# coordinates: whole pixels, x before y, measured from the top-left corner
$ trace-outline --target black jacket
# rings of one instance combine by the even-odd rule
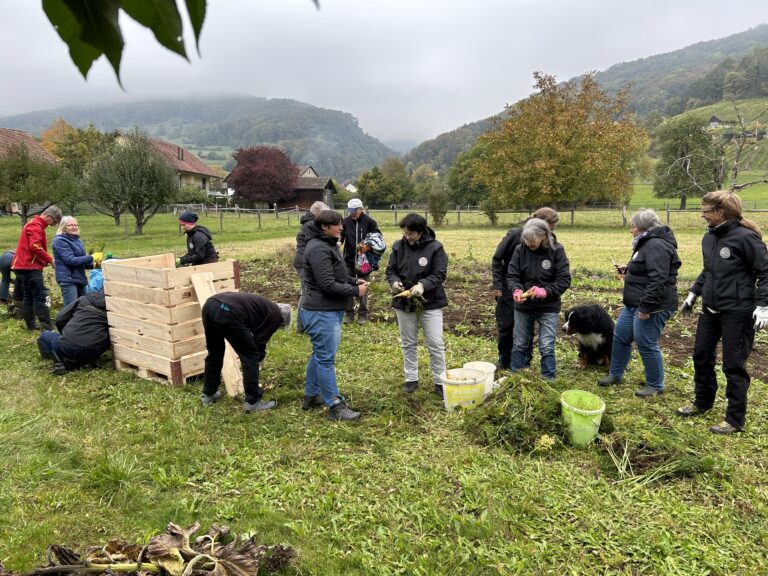
[[[571,276],[568,259],[561,244],[557,243],[553,247],[547,248],[542,246],[533,252],[523,244],[518,245],[514,252],[507,271],[507,287],[511,295],[517,289],[525,291],[534,286],[546,289],[547,294],[546,298],[529,298],[523,302],[514,304],[515,309],[539,312],[559,312],[561,305],[561,295],[571,286]]]
[[[510,293],[506,284],[506,279],[509,263],[516,247],[520,244],[521,239],[522,228],[512,228],[505,236],[498,245],[492,259],[492,278],[494,290],[501,290],[504,296],[509,296]]]
[[[359,290],[356,284],[356,279],[348,275],[346,266],[336,245],[336,239],[323,233],[316,223],[312,221],[306,225],[306,232],[307,242],[305,246],[302,273],[305,291],[302,298],[302,309],[314,311],[336,311],[345,310],[348,297],[359,295]]]
[[[399,280],[407,290],[420,281],[424,287],[423,297],[425,301],[422,307],[426,310],[444,308],[448,303],[444,288],[444,284],[447,275],[448,257],[441,243],[437,241],[433,230],[428,228],[426,233],[416,243],[412,245],[404,239],[399,240],[394,243],[386,271],[386,278],[389,285]],[[399,309],[406,309],[406,301],[402,298],[392,298],[392,306]]]
[[[185,232],[187,236],[187,246],[188,250],[187,254],[181,257],[181,265],[196,265],[212,263],[218,261],[218,254],[213,246],[211,232],[204,226],[198,225]]]
[[[649,231],[647,235],[639,240],[627,265],[624,278],[623,301],[625,306],[639,308],[640,312],[648,314],[677,307],[677,277],[681,262],[677,253],[676,237],[668,226],[660,226]]]
[[[352,219],[350,215],[343,220],[344,231],[341,240],[344,251],[344,260],[347,266],[354,268],[355,260],[357,252],[357,246],[365,237],[368,233],[375,232],[380,232],[379,228],[375,220],[363,213],[357,220]]]
[[[90,292],[77,299],[59,312],[56,319],[56,326],[61,335],[61,343],[65,345],[72,345],[81,347],[93,352],[94,357],[108,350],[110,345],[109,330],[104,294],[100,292]]]
[[[702,305],[715,311],[738,311],[751,310],[758,306],[768,306],[768,252],[765,244],[756,232],[740,225],[738,220],[730,220],[714,228],[709,229],[702,239],[703,269],[690,291],[702,297]]]
[[[283,320],[279,307],[274,303],[263,297],[255,294],[239,292],[221,292],[208,298],[224,304],[229,307],[231,314],[250,330],[259,349],[263,352],[267,343],[275,332],[282,326]]]
[[[309,222],[313,221],[313,217],[311,213],[307,212],[300,217],[300,225],[299,230],[296,236],[296,251],[293,264],[296,271],[300,274],[301,269],[303,266],[303,256],[307,240],[306,235],[306,226]]]

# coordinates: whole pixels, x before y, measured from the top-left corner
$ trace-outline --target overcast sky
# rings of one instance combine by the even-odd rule
[[[418,142],[494,114],[531,93],[533,71],[540,70],[564,80],[584,73],[736,33],[768,21],[768,5],[765,0],[367,0],[320,0],[320,11],[308,0],[210,0],[198,57],[185,20],[189,63],[158,45],[149,31],[121,16],[125,39],[121,74],[125,91],[121,91],[106,60],[98,60],[85,81],[68,58],[67,49],[42,12],[40,0],[0,0],[0,117],[66,105],[194,95],[239,94],[297,99],[317,106],[345,111],[357,117],[363,130],[386,143],[401,140]]]

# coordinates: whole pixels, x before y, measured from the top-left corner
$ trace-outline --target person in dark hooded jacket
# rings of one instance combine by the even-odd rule
[[[184,211],[179,216],[179,224],[184,228],[187,239],[187,254],[177,259],[177,265],[184,266],[191,266],[218,262],[219,256],[213,245],[211,232],[206,227],[197,224],[198,220],[198,216],[190,211]]]
[[[343,222],[343,231],[340,241],[343,246],[344,259],[347,269],[348,275],[368,282],[371,273],[363,273],[356,269],[356,259],[360,245],[369,233],[381,233],[376,221],[365,213],[362,201],[357,198],[351,198],[348,203],[347,211],[348,215]],[[358,324],[367,324],[369,309],[367,296],[355,296],[348,299],[344,323],[351,323],[354,319],[356,301],[357,305]]]
[[[634,394],[639,397],[651,397],[662,393],[664,389],[664,364],[659,342],[662,330],[677,308],[677,277],[681,262],[677,252],[677,243],[671,228],[662,225],[654,210],[646,209],[634,213],[630,220],[630,230],[634,238],[632,255],[627,266],[618,266],[618,271],[624,278],[623,307],[615,326],[609,375],[598,382],[601,387],[620,383],[630,359],[633,341],[635,343],[643,363],[645,375],[645,386]]]
[[[448,258],[442,245],[436,238],[433,230],[427,226],[425,217],[412,213],[407,215],[398,223],[403,233],[403,238],[394,243],[386,271],[386,278],[395,296],[392,301],[398,320],[404,363],[405,380],[404,393],[414,393],[418,387],[418,329],[421,325],[430,358],[430,366],[436,394],[442,396],[443,391],[440,377],[446,371],[443,335],[443,308],[448,305],[444,284],[447,274]],[[397,297],[404,290],[409,290],[408,297]]]
[[[301,308],[302,304],[302,298],[304,291],[303,283],[301,280],[301,275],[303,267],[304,251],[307,240],[307,226],[318,215],[323,211],[330,209],[323,201],[316,201],[310,207],[309,211],[301,216],[300,221],[300,228],[296,237],[296,251],[293,264],[300,281],[300,293],[297,308],[297,313],[296,330],[298,335],[304,333],[304,327],[298,312]]]
[[[54,364],[51,374],[64,374],[67,370],[67,365],[74,367],[94,361],[110,347],[110,340],[104,292],[88,292],[61,310],[56,319],[57,331],[45,331],[38,337],[37,342],[41,358],[53,360]]]

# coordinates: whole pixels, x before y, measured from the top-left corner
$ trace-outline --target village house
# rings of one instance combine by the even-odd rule
[[[276,208],[283,209],[297,207],[300,209],[308,209],[316,201],[322,201],[330,207],[333,207],[335,189],[331,178],[319,176],[315,169],[310,165],[299,165],[299,176],[295,188],[295,194],[292,200],[278,202]]]

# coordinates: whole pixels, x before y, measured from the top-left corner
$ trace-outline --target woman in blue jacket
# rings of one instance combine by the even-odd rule
[[[99,255],[91,255],[87,254],[83,243],[79,236],[80,232],[78,222],[74,216],[64,216],[61,221],[52,244],[55,267],[56,280],[61,289],[63,301],[63,307],[67,306],[85,293],[85,289],[88,281],[84,270],[93,268],[94,264],[98,264]]]

